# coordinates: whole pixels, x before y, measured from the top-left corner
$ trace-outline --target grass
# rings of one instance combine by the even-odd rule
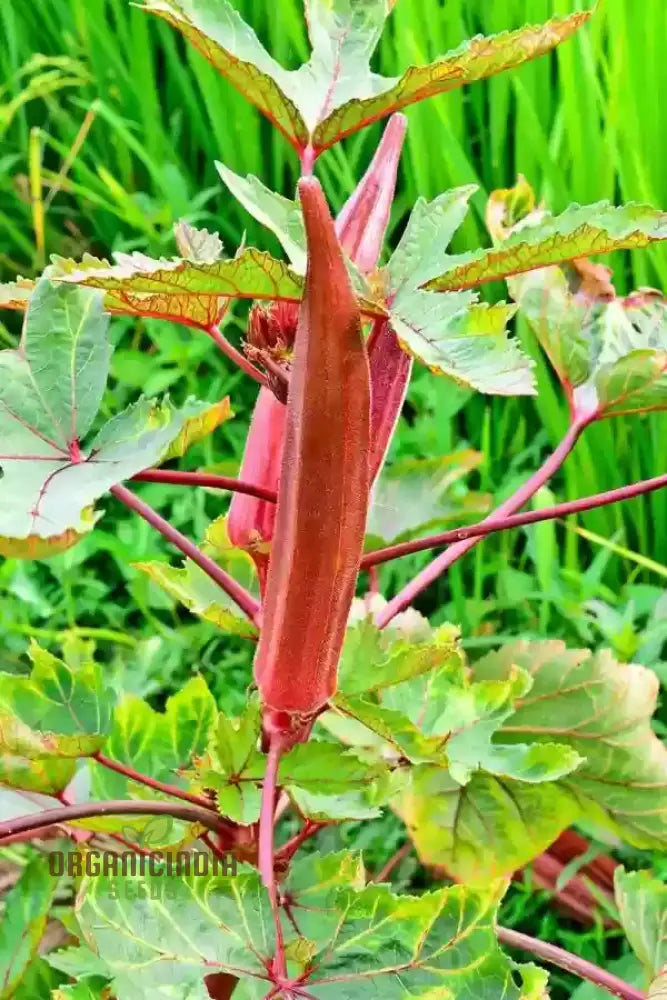
[[[181,217],[219,231],[231,249],[243,238],[275,251],[276,245],[224,192],[212,163],[219,158],[239,173],[256,173],[269,186],[289,193],[296,179],[294,156],[285,142],[170,29],[122,0],[36,0],[0,5],[0,277],[35,273],[52,252],[69,256],[135,249],[172,254],[172,225]],[[591,24],[551,57],[412,109],[391,238],[394,242],[414,200],[472,180],[479,185],[471,214],[454,241],[458,251],[486,241],[482,218],[487,194],[523,173],[557,211],[573,201],[644,201],[667,206],[666,142],[667,128],[667,68],[659,26],[664,23],[664,0],[643,0],[638,18],[635,0],[603,0]],[[655,607],[664,590],[667,556],[667,493],[590,513],[568,527],[550,525],[488,539],[425,598],[424,610],[461,622],[471,654],[520,634],[561,636],[575,643],[612,643],[620,655],[659,658]],[[250,666],[247,649],[184,617],[131,567],[129,563],[168,554],[149,528],[116,512],[110,500],[100,529],[73,551],[36,567],[6,560],[0,567],[0,624],[5,640],[0,667],[19,670],[28,632],[57,647],[60,630],[82,626],[125,687],[160,699],[189,669],[202,668],[225,707],[234,710]],[[520,324],[517,333],[538,364],[540,395],[535,401],[472,396],[421,372],[415,377],[394,455],[441,455],[467,444],[484,452],[484,462],[472,486],[503,496],[561,436],[567,415],[555,383],[527,330]],[[229,369],[207,341],[170,325],[114,323],[117,347],[107,407],[111,413],[141,391],[217,397],[230,392],[239,417],[187,460],[232,470],[237,466],[254,388]],[[577,0],[400,0],[381,45],[377,66],[389,74],[442,53],[477,32],[489,33],[570,12]],[[664,471],[665,415],[610,422],[588,431],[552,488],[559,498],[570,499]],[[300,1],[234,0],[279,61],[294,66],[307,52]],[[368,161],[379,130],[375,127],[324,156],[319,171],[333,205],[340,206]],[[141,492],[193,537],[202,537],[207,522],[222,511],[219,496],[150,486]],[[667,250],[661,248],[616,257],[618,287],[667,286]],[[517,890],[507,906],[513,922],[558,936],[572,947],[572,931],[533,896]],[[425,559],[422,555],[381,571],[384,587],[396,587]],[[18,331],[16,317],[5,318],[0,339],[13,344]],[[589,957],[600,957],[599,933],[580,940]],[[232,335],[242,333],[241,319],[232,321]]]

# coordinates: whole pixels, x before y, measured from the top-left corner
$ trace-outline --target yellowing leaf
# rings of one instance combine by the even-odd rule
[[[191,446],[203,440],[234,415],[230,404],[229,397],[226,397],[218,403],[211,405],[195,416],[187,418],[181,431],[161,458],[161,463],[183,456]]]

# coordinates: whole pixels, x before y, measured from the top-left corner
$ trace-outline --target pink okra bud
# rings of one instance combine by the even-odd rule
[[[392,115],[368,170],[336,219],[336,231],[342,247],[349,258],[362,273],[368,274],[377,268],[388,224],[396,186],[398,168],[407,126],[407,118],[400,113]]]
[[[344,252],[363,273],[371,273],[378,265],[395,191],[398,167],[408,121],[401,113],[391,118],[369,168],[336,220],[336,231]],[[373,456],[371,466],[373,480],[381,467],[402,405],[411,371],[411,360],[401,349],[391,329],[385,325],[370,347],[373,402],[372,413]],[[266,389],[259,394],[248,437],[240,477],[278,492],[286,416],[285,407]],[[232,543],[247,550],[255,560],[263,592],[275,522],[275,505],[237,493],[232,500],[229,516],[229,533]],[[251,314],[248,339],[255,347],[271,349],[281,344],[291,348],[294,338],[297,310],[292,304],[278,302],[268,307],[255,307]]]
[[[274,539],[263,608],[263,623],[255,663],[255,676],[265,707],[266,730],[295,733],[317,714],[335,692],[337,669],[363,548],[369,492],[370,418],[370,385],[368,361],[357,303],[326,201],[317,180],[303,179],[299,186],[308,243],[308,267],[297,332],[287,406],[287,428]]]

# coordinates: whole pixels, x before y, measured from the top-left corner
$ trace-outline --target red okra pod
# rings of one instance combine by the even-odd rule
[[[335,691],[337,668],[361,557],[368,508],[370,439],[370,383],[368,358],[361,331],[360,316],[329,210],[318,181],[307,177],[299,185],[308,245],[308,268],[296,336],[287,407],[287,427],[274,538],[264,603],[262,629],[255,661],[255,677],[265,705],[268,727],[284,732],[297,730],[299,720],[308,721],[323,707]]]

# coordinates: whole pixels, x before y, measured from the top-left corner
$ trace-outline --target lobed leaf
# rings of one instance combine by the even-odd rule
[[[204,679],[198,676],[189,680],[179,692],[168,699],[164,712],[157,712],[145,701],[134,696],[125,696],[115,709],[112,727],[103,748],[104,754],[117,762],[160,781],[186,788],[192,784],[189,775],[195,760],[205,754],[215,731],[218,715],[215,701]],[[163,795],[93,761],[91,766],[92,797],[101,799],[150,798],[163,799]],[[121,830],[128,822],[122,817],[82,820],[80,824],[88,829]],[[140,830],[150,821],[134,817],[131,824]],[[166,830],[172,838],[176,831]]]
[[[426,282],[426,289],[440,292],[470,289],[481,284],[591,255],[604,254],[617,250],[644,247],[654,241],[667,239],[667,213],[639,204],[616,207],[605,201],[587,206],[573,205],[559,216],[548,216],[533,224],[523,226],[492,249],[476,251],[450,259],[448,269],[441,275]]]
[[[479,391],[506,395],[534,393],[533,364],[507,336],[506,325],[517,309],[502,303],[491,306],[480,303],[474,293],[464,291],[438,296],[421,288],[450,258],[446,252],[453,235],[465,216],[469,200],[475,189],[473,185],[446,192],[428,204],[423,198],[417,202],[398,246],[381,278],[389,309],[391,326],[402,348],[437,374],[445,374],[461,384]]]
[[[550,267],[510,278],[507,284],[578,410],[603,417],[663,408],[667,405],[667,305],[662,294],[646,288],[625,298],[618,298],[610,281],[611,270],[579,258],[570,264]],[[487,212],[488,225],[494,237],[510,235],[508,242],[522,238],[523,232],[558,227],[563,216],[554,219],[534,207],[534,194],[522,177],[515,188],[493,193]],[[636,245],[667,236],[667,215],[638,205],[613,210],[606,206],[601,219],[610,218],[606,248],[613,249],[610,241],[621,239],[634,224],[641,227],[627,238],[635,240]],[[605,247],[599,244],[589,247],[590,252],[601,252]]]
[[[302,281],[284,262],[276,260],[267,253],[249,247],[233,258],[206,263],[185,259],[151,259],[142,254],[116,255],[116,264],[104,262],[98,267],[86,267],[58,273],[57,280],[114,293],[111,300],[120,312],[128,294],[131,311],[140,311],[146,315],[158,315],[163,318],[176,317],[183,304],[192,303],[192,310],[203,309],[202,316],[208,316],[212,304],[209,299],[231,298],[301,300]],[[193,312],[192,318],[187,312],[182,315],[195,321],[199,313]],[[203,321],[197,320],[197,325],[206,325]]]
[[[315,156],[344,137],[408,105],[506,70],[546,53],[573,34],[591,16],[587,11],[486,38],[477,37],[425,67],[411,67],[398,77],[385,77],[371,71],[370,62],[393,4],[388,0],[306,0],[306,15],[312,52],[309,61],[295,71],[286,70],[272,58],[227,0],[144,0],[144,9],[166,20],[186,37],[232,85],[272,121],[302,156],[308,148]]]
[[[261,802],[261,783],[266,767],[266,758],[259,750],[261,727],[261,714],[257,700],[252,700],[239,720],[232,720],[222,715],[218,718],[217,729],[210,743],[207,754],[196,764],[197,781],[205,788],[214,791],[219,812],[236,822],[245,825],[258,822]]]
[[[363,870],[356,855],[313,856],[295,864],[283,885],[283,895],[290,900],[291,921],[281,914],[289,974],[320,999],[355,1000],[380,995],[390,1000],[445,995],[452,998],[504,996],[505,1000],[535,1000],[547,977],[530,966],[516,966],[504,956],[496,941],[494,927],[499,890],[478,892],[458,886],[416,897],[394,896],[386,886],[363,887]],[[146,898],[134,901],[123,898],[124,880],[109,875],[87,881],[79,897],[78,917],[85,933],[114,974],[113,989],[119,1000],[138,1000],[146,992],[172,1000],[196,1000],[203,973],[226,972],[240,978],[241,995],[258,1000],[270,990],[267,974],[273,951],[273,928],[269,902],[256,871],[247,871],[234,878],[156,875],[146,877]],[[171,888],[179,892],[179,919],[175,922],[159,895]],[[516,985],[515,970],[520,974],[522,985]]]
[[[57,658],[33,641],[28,649],[33,668],[27,677],[3,674],[0,686],[0,753],[12,755],[17,754],[33,761],[91,756],[101,748],[110,729],[115,696],[113,690],[106,685],[101,667],[94,661],[91,648],[74,639],[64,647],[64,659]]]
[[[0,1000],[11,1000],[27,968],[36,954],[45,929],[49,911],[57,886],[57,880],[51,877],[46,860],[40,857],[33,857],[27,864],[20,879],[7,895],[0,927]]]
[[[0,551],[7,556],[36,558],[66,549],[95,524],[94,502],[113,486],[161,460],[189,420],[198,419],[211,410],[210,404],[189,400],[181,410],[175,410],[168,400],[159,403],[141,400],[105,424],[88,444],[89,433],[98,412],[107,382],[111,351],[108,335],[108,317],[102,310],[102,295],[84,289],[52,284],[47,277],[40,279],[26,313],[20,350],[0,351],[0,425],[3,433],[0,448]]]

